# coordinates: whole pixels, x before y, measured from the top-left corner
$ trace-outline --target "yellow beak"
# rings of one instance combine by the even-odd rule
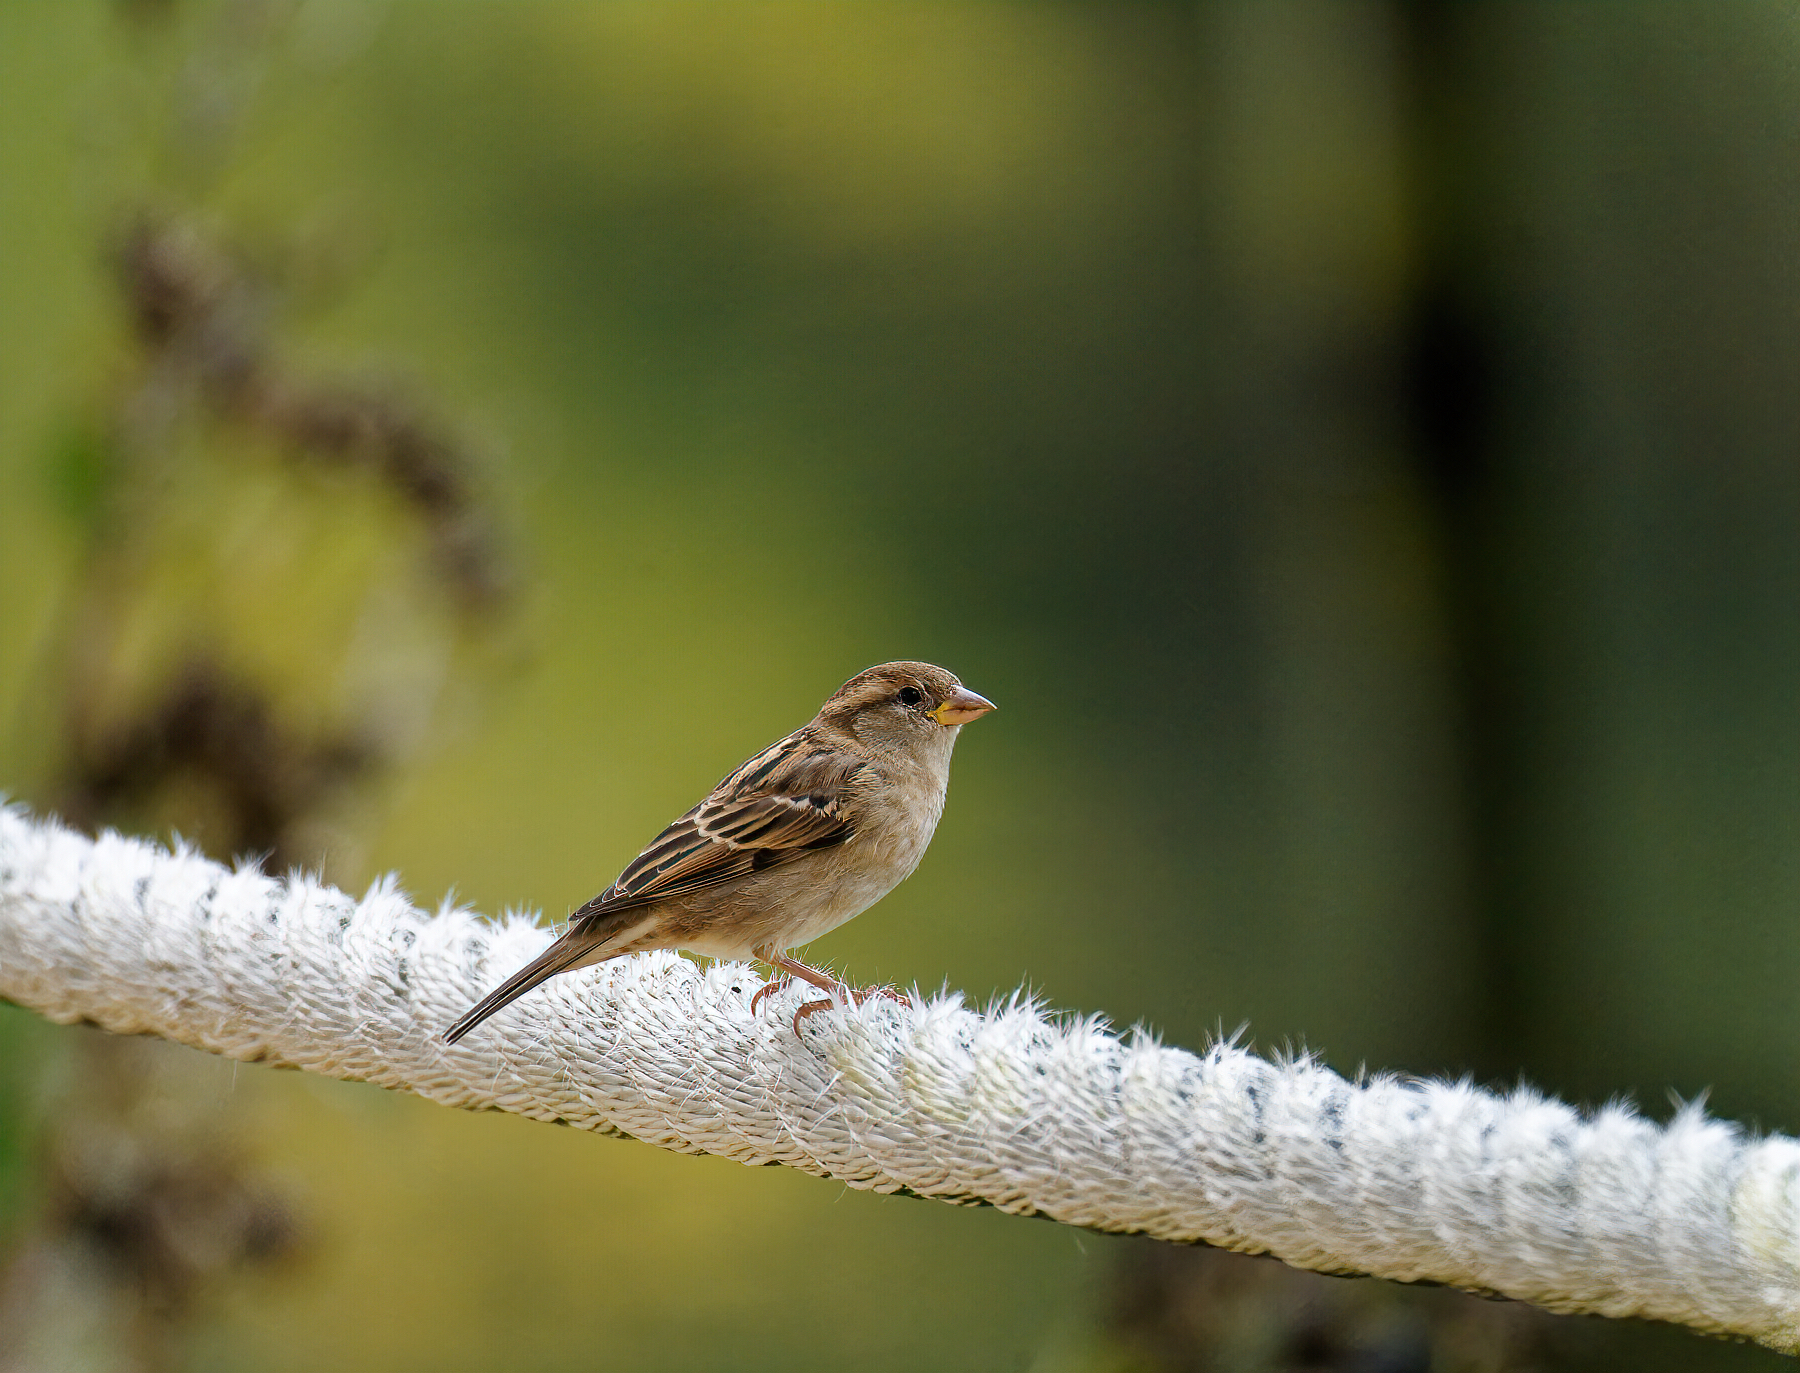
[[[943,726],[957,726],[973,720],[997,708],[993,702],[965,688],[959,687],[941,705],[931,712],[932,717]]]

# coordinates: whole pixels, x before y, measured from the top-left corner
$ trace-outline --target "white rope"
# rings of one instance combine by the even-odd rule
[[[435,1036],[484,991],[543,949],[549,935],[518,916],[490,926],[457,909],[426,916],[385,882],[359,901],[304,876],[281,881],[112,833],[92,841],[15,809],[0,810],[0,995],[57,1020],[158,1035],[237,1059],[275,1063],[411,1091],[448,1106],[509,1111],[752,1164],[777,1162],[852,1185],[1044,1215],[1074,1225],[1273,1254],[1298,1267],[1436,1282],[1503,1294],[1561,1311],[1656,1318],[1800,1353],[1800,1143],[1780,1136],[1754,1140],[1690,1107],[1663,1128],[1614,1105],[1588,1117],[1523,1089],[1502,1098],[1466,1085],[1379,1076],[1355,1084],[1309,1061],[1271,1063],[1226,1043],[1197,1054],[1112,1036],[1095,1020],[1053,1021],[1021,1001],[978,1015],[945,996],[906,1007],[883,999],[810,1017],[797,1038],[788,1021],[806,988],[776,993],[750,1015],[759,977],[745,965],[700,966],[671,954],[644,954],[552,980],[450,1048]]]

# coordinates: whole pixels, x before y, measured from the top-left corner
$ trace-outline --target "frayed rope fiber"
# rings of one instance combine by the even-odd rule
[[[797,1038],[789,1020],[810,989],[786,988],[750,1014],[760,979],[747,965],[700,966],[669,953],[639,955],[552,980],[451,1047],[436,1036],[481,993],[544,949],[550,935],[519,916],[491,925],[453,908],[430,917],[385,882],[359,901],[302,875],[284,881],[110,833],[96,841],[9,807],[0,811],[0,995],[55,1020],[156,1035],[227,1056],[381,1084],[464,1109],[498,1109],[752,1164],[777,1162],[856,1187],[993,1206],[1091,1228],[1272,1254],[1297,1267],[1441,1283],[1523,1299],[1558,1311],[1648,1317],[1800,1351],[1800,1143],[1782,1136],[1754,1139],[1689,1107],[1663,1128],[1615,1105],[1588,1116],[1523,1089],[1502,1097],[1467,1085],[1380,1076],[1355,1084],[1310,1061],[1270,1062],[1223,1042],[1199,1054],[1113,1036],[1094,1020],[1053,1021],[1022,1001],[979,1014],[942,995],[908,1007],[881,998],[809,1017]]]

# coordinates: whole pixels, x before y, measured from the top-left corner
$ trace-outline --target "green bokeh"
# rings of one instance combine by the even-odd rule
[[[861,980],[950,984],[978,1000],[1018,987],[1192,1044],[1244,1022],[1263,1047],[1308,1043],[1338,1066],[1517,1075],[1581,1101],[1711,1091],[1714,1110],[1795,1132],[1800,1053],[1790,993],[1800,966],[1800,530],[1799,30],[1782,4],[1470,7],[1437,50],[1455,60],[1441,128],[1410,105],[1404,5],[453,5],[308,2],[270,30],[241,129],[213,178],[158,160],[145,113],[183,54],[225,61],[190,33],[156,37],[86,3],[0,6],[0,723],[0,786],[32,804],[54,767],[42,682],[102,477],[93,410],[123,352],[100,258],[112,216],[142,195],[193,195],[218,222],[344,273],[280,338],[302,366],[393,371],[488,442],[523,552],[528,649],[483,681],[479,708],[445,711],[435,746],[372,805],[374,839],[346,884],[395,868],[417,897],[565,912],[732,764],[807,717],[836,681],[888,657],[941,660],[1003,707],[964,738],[944,827],[919,875],[815,951]],[[234,1083],[259,1154],[297,1186],[320,1237],[308,1266],[225,1292],[194,1353],[195,1368],[1013,1368],[1074,1366],[1119,1242],[385,1096],[246,1068]],[[1403,403],[1407,316],[1429,271],[1478,300],[1503,355],[1484,414],[1487,627],[1507,676],[1505,908],[1497,920],[1464,750],[1453,539]],[[56,1032],[0,1016],[0,1203],[14,1206],[30,1048]],[[1668,1332],[1620,1334],[1634,1367],[1748,1367],[1773,1358]]]

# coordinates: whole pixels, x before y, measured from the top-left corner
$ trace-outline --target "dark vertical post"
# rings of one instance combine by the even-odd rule
[[[1407,310],[1401,324],[1397,400],[1437,559],[1464,818],[1469,917],[1474,923],[1476,1004],[1470,1009],[1477,1073],[1510,1076],[1521,1069],[1527,1026],[1522,923],[1528,918],[1529,892],[1522,860],[1521,692],[1506,592],[1505,556],[1508,491],[1503,453],[1497,441],[1502,356],[1497,318],[1486,295],[1480,227],[1500,217],[1488,198],[1474,109],[1484,83],[1469,60],[1475,19],[1454,0],[1398,0],[1396,78],[1409,166],[1415,257]]]

